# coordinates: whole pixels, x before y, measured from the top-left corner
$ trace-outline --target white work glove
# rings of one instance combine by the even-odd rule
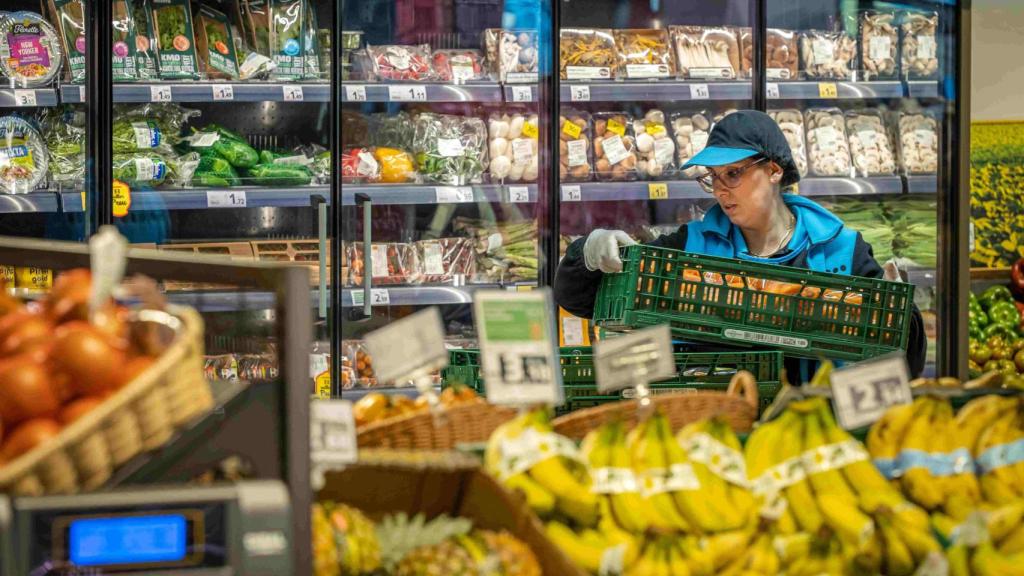
[[[894,259],[891,259],[882,265],[883,273],[883,279],[888,281],[899,282],[903,282],[902,278],[899,271],[897,263]]]
[[[630,246],[637,243],[624,231],[618,230],[595,229],[588,236],[584,246],[584,259],[586,268],[591,271],[599,270],[606,273],[616,273],[622,271],[623,264],[619,256],[619,246]]]

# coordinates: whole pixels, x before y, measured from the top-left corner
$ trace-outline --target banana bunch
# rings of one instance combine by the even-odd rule
[[[592,574],[604,573],[621,574],[628,567],[633,565],[638,560],[641,540],[629,534],[603,523],[598,529],[583,529],[578,532],[561,522],[553,520],[544,525],[548,537],[576,565]]]
[[[753,497],[749,490],[742,446],[728,423],[724,419],[717,417],[694,422],[681,429],[675,438],[689,456],[691,464],[705,497],[712,502],[720,517],[719,526],[705,527],[712,532],[733,531],[756,522],[756,510]]]
[[[948,549],[946,554],[949,567],[948,576],[1021,576],[1024,572],[1024,553],[1006,554],[999,551],[991,541],[987,540],[976,546],[969,546],[965,544],[957,544]]]
[[[568,519],[581,528],[589,528],[598,525],[598,500],[591,490],[591,481],[585,465],[568,455],[575,447],[569,440],[554,433],[550,424],[550,417],[546,409],[539,409],[522,414],[498,427],[492,434],[485,450],[484,465],[486,470],[510,489],[522,493],[528,505],[540,516],[546,518],[557,514]]]

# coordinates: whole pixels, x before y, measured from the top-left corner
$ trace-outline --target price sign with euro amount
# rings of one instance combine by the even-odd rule
[[[430,307],[391,323],[368,334],[364,338],[368,353],[373,360],[376,376],[380,382],[402,385],[440,369],[447,365],[448,353],[444,343],[445,332],[438,307]]]
[[[677,372],[671,342],[671,333],[667,325],[659,325],[629,333],[629,334],[597,342],[594,349],[594,357],[597,380],[597,389],[600,394],[612,393],[629,387],[644,385],[674,376]]]
[[[554,307],[550,290],[545,288],[524,292],[511,292],[499,290],[476,292],[474,304],[474,312],[481,353],[481,367],[486,386],[487,399],[492,403],[519,406],[537,404],[560,405],[563,401],[560,370],[556,345],[557,339],[553,313]]]
[[[913,400],[910,386],[909,370],[904,352],[897,352],[835,370],[831,375],[831,383],[834,409],[840,425],[849,430],[872,424],[889,408],[896,405],[909,403]]]

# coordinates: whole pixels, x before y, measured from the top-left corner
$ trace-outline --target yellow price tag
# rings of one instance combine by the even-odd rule
[[[579,126],[572,122],[566,121],[563,127],[563,132],[567,135],[574,139],[578,139],[580,135],[582,130]]]
[[[819,97],[825,99],[833,99],[838,98],[838,93],[837,84],[833,82],[823,82],[818,84],[819,93]]]
[[[127,215],[131,204],[131,191],[127,184],[116,179],[113,184],[113,193],[112,212],[114,217],[123,217]]]
[[[15,270],[15,285],[20,288],[24,288],[36,290],[46,290],[50,288],[52,284],[52,270],[43,268],[29,267],[17,267]]]
[[[519,292],[528,292],[534,290],[535,286],[534,285],[526,284],[519,284],[521,285],[516,285],[516,291]]]
[[[0,281],[2,281],[5,286],[10,287],[14,287],[16,283],[15,274],[15,267],[11,266],[0,266]]]
[[[321,373],[315,377],[315,393],[317,398],[322,399],[331,399],[331,384],[330,371],[328,370]]]
[[[538,129],[536,124],[529,122],[525,122],[523,126],[522,132],[526,137],[534,139],[538,139],[539,133]]]
[[[648,183],[649,199],[654,200],[663,200],[668,198],[668,188],[666,183]]]
[[[85,190],[80,192],[82,211],[86,211],[86,205],[87,203]]]
[[[667,131],[664,126],[658,123],[646,123],[645,128],[647,133],[653,136],[663,134]]]
[[[621,137],[625,135],[626,127],[621,123],[613,119],[609,119],[606,126],[608,131],[616,134]]]

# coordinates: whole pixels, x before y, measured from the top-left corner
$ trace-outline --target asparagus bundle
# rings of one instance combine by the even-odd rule
[[[453,225],[456,230],[462,232],[473,240],[476,254],[477,273],[477,281],[507,283],[537,279],[538,270],[537,231],[536,221],[510,222],[499,223],[467,218],[457,218]]]

